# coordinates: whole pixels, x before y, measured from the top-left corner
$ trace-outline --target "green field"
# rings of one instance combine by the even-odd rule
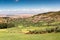
[[[18,32],[9,32],[13,30],[12,28],[10,31],[6,31],[10,29],[5,30],[7,29],[1,29],[0,32],[0,40],[60,40],[60,33],[52,33],[40,34],[25,34]],[[19,31],[15,29],[13,29],[16,31]]]
[[[14,28],[1,29],[0,30],[0,40],[60,40],[60,33],[59,32],[57,33],[52,32],[54,33],[51,33],[39,34],[29,34],[21,33],[21,30],[23,32],[27,32],[25,31],[30,30],[41,29],[45,29],[47,27],[12,27]]]

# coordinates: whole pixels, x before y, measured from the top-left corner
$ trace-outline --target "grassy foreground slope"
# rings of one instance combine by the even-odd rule
[[[26,34],[14,33],[0,33],[0,40],[60,40],[60,33],[56,33],[44,34],[28,34],[30,35]]]
[[[16,28],[11,28],[13,29],[0,29],[0,40],[60,40],[60,33],[52,33],[40,34],[28,34],[20,33],[20,30]],[[15,31],[15,32],[14,33],[14,31]],[[16,31],[17,31],[17,32],[16,33]]]

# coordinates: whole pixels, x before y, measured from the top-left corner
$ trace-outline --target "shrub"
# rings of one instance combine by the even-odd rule
[[[49,28],[40,29],[36,29],[31,31],[30,29],[28,33],[25,34],[40,34],[49,33],[56,32],[54,33],[59,32],[60,32],[60,28],[58,27],[47,27]]]
[[[7,28],[15,27],[15,24],[11,23],[7,23],[6,26],[7,24]]]
[[[60,28],[59,26],[56,30],[56,32],[60,32]]]
[[[49,33],[53,32],[55,30],[51,28],[46,28],[46,31]]]
[[[28,33],[25,34],[42,34],[46,33],[46,30],[41,30],[37,29],[39,30],[33,30],[31,31],[30,29]]]
[[[15,25],[11,23],[7,24],[9,23],[0,23],[0,29],[10,28],[11,27],[15,27]]]

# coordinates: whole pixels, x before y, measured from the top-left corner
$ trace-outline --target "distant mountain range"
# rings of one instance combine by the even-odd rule
[[[33,14],[19,14],[9,15],[5,15],[1,14],[0,17],[5,17],[16,18],[27,18],[33,16]]]

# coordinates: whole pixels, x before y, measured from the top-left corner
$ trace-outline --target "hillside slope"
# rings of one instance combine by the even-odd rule
[[[39,26],[44,25],[59,25],[60,23],[60,11],[56,12],[48,12],[35,15],[27,19],[26,18],[27,22],[28,22],[31,24]],[[27,23],[27,24],[28,24],[28,23]]]
[[[10,18],[12,17],[5,18],[1,17],[7,21],[7,23],[12,23],[18,26],[18,25],[21,26],[27,27],[34,26],[35,27],[36,26],[37,27],[46,26],[50,25],[48,26],[59,26],[60,24],[60,11],[56,11],[58,12],[51,12],[41,13],[27,18],[20,18],[22,17],[18,18]]]
[[[51,21],[52,20],[56,21],[60,21],[60,11],[56,12],[50,12],[39,14],[35,15],[32,17],[35,22],[38,21],[36,22],[41,21]]]

